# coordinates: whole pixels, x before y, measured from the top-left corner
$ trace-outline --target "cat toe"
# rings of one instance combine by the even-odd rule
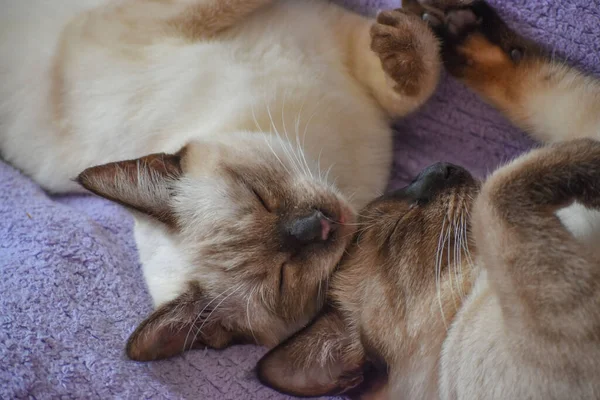
[[[445,21],[446,29],[449,34],[455,36],[460,36],[475,30],[479,27],[481,20],[474,12],[471,8],[460,8],[458,9],[452,9],[447,11]]]
[[[407,95],[416,95],[420,89],[420,80],[425,73],[426,66],[423,62],[424,43],[428,34],[431,38],[431,43],[435,41],[421,17],[406,11],[399,9],[398,10],[384,11],[379,14],[371,29],[371,49],[379,56],[383,68],[387,75],[395,82],[397,90]]]
[[[435,29],[436,29],[442,26],[444,21],[440,17],[428,12],[426,12],[422,14],[422,19],[431,27]]]

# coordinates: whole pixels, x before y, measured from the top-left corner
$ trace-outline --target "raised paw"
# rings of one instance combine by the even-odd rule
[[[523,216],[522,210],[541,207],[545,210],[553,212],[557,209],[569,205],[574,199],[587,207],[596,209],[600,208],[600,188],[598,184],[600,177],[600,142],[592,139],[585,138],[562,142],[550,145],[530,152],[498,170],[487,181],[482,191],[498,207],[502,209],[514,209],[519,211],[513,216],[517,220]]]
[[[491,6],[482,0],[469,1],[451,0],[406,0],[412,13],[418,14],[423,20],[427,22],[442,42],[442,56],[445,66],[452,75],[463,78],[468,78],[474,76],[497,76],[498,69],[503,69],[507,71],[522,61],[525,56],[533,56],[541,54],[539,48],[513,31],[508,26]],[[414,5],[416,1],[418,6]]]
[[[376,21],[371,28],[371,49],[379,56],[384,71],[394,82],[396,91],[407,96],[417,96],[429,85],[428,76],[432,76],[435,62],[438,56],[437,42],[425,23],[416,15],[401,9],[384,11],[379,14]]]

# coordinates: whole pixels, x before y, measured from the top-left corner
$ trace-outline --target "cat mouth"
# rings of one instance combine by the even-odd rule
[[[296,219],[286,231],[285,236],[285,242],[292,250],[291,258],[318,256],[323,255],[322,251],[335,250],[341,245],[344,245],[345,239],[349,237],[353,234],[355,224],[352,223],[355,214],[350,207],[340,202],[337,212],[331,212],[326,210],[316,209],[306,216]]]

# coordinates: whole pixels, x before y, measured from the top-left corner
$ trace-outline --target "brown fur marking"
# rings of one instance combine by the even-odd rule
[[[114,162],[89,168],[83,171],[77,178],[77,182],[90,191],[100,196],[151,216],[171,227],[176,227],[177,223],[175,216],[169,206],[168,201],[169,182],[181,176],[182,172],[180,162],[180,156],[161,153],[156,153],[134,160]]]
[[[296,334],[291,338],[282,343],[275,352],[271,351],[261,359],[257,367],[258,378],[265,384],[277,390],[281,390],[293,395],[300,396],[335,395],[358,387],[363,381],[363,367],[365,363],[364,353],[360,345],[354,337],[348,335],[348,330],[342,317],[336,310],[326,309],[314,324]],[[318,351],[323,348],[328,349],[325,353]],[[286,360],[289,356],[292,360],[291,364]]]
[[[410,24],[423,24],[418,19],[402,10],[398,10],[381,12],[377,18],[377,23],[372,25],[371,32],[372,41],[371,49],[379,55],[384,70],[395,82],[397,91],[408,96],[417,96],[421,91],[423,75],[427,72],[422,59],[423,50],[418,39],[414,34],[414,29],[410,28]]]
[[[435,13],[439,18],[429,19],[430,23],[442,42],[442,55],[445,66],[450,73],[467,84],[496,106],[516,118],[518,113],[513,110],[520,108],[526,94],[535,88],[536,84],[532,79],[546,58],[546,53],[541,47],[514,32],[488,5],[481,1],[466,2],[433,0],[425,2],[428,8],[434,7],[436,11],[431,11],[425,8],[409,7],[411,11],[421,16],[426,13]]]

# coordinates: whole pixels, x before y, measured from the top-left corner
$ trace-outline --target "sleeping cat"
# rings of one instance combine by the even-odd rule
[[[425,102],[436,86],[440,68],[437,40],[420,17],[399,12],[385,12],[375,20],[352,13],[326,1],[294,0],[77,0],[56,2],[26,0],[4,4],[0,21],[0,151],[3,158],[23,171],[52,193],[81,191],[74,177],[85,189],[131,208],[136,216],[135,237],[148,287],[157,310],[136,329],[129,341],[126,353],[136,361],[167,357],[197,346],[220,348],[236,342],[252,342],[272,346],[308,322],[322,306],[327,280],[354,232],[354,211],[384,190],[390,169],[392,145],[390,119],[408,114]]]
[[[263,383],[289,394],[310,396],[366,390],[371,399],[600,399],[600,250],[598,246],[600,195],[600,81],[565,65],[512,31],[485,2],[477,1],[468,6],[431,10],[423,15],[443,41],[442,55],[448,70],[505,112],[517,124],[551,145],[530,152],[494,172],[485,182],[479,182],[461,167],[441,162],[426,169],[409,186],[374,200],[361,213],[362,228],[332,279],[329,306],[312,324],[268,353],[260,362],[257,371]],[[364,381],[378,375],[384,380],[369,388]],[[413,3],[411,9],[423,14],[424,9]]]

